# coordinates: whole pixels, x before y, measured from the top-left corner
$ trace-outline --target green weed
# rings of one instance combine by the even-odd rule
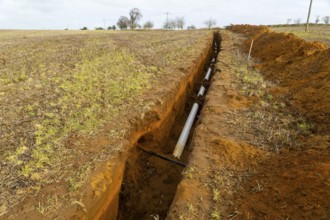
[[[213,201],[216,202],[219,200],[220,190],[216,188],[214,188],[213,191]]]
[[[216,210],[214,210],[213,212],[212,210],[211,217],[212,219],[216,220],[220,220],[221,218],[221,217],[220,213]]]

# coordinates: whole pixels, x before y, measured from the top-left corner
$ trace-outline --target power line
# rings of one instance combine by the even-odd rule
[[[164,14],[166,14],[166,29],[168,29],[169,20],[168,19],[168,15],[172,13],[168,12],[165,12]]]

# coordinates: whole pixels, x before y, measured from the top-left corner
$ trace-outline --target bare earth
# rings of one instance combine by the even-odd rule
[[[116,185],[120,191],[121,178],[109,176],[109,169],[116,169],[108,165],[116,162],[114,157],[128,151],[132,134],[141,126],[149,123],[151,110],[159,106],[163,107],[176,85],[188,76],[208,46],[213,33],[207,31],[181,32],[152,31],[148,32],[111,31],[0,31],[0,168],[0,218],[9,219],[35,219],[71,217],[76,215],[74,211],[86,215],[85,209],[90,217],[96,214],[93,206],[105,196],[110,184],[113,191]]]
[[[189,167],[183,172],[184,176],[178,187],[176,195],[167,219],[330,219],[330,160],[328,119],[329,113],[328,108],[317,110],[315,106],[314,112],[297,113],[297,109],[304,109],[301,103],[307,104],[308,100],[316,104],[328,106],[329,100],[328,93],[322,93],[329,88],[329,71],[323,72],[321,68],[314,68],[315,74],[326,74],[325,81],[313,81],[323,84],[323,89],[317,90],[320,95],[317,100],[306,99],[290,99],[296,93],[285,93],[283,88],[291,78],[289,74],[274,75],[271,64],[273,58],[263,61],[263,53],[279,56],[279,52],[265,52],[262,48],[277,48],[272,46],[267,47],[271,40],[263,41],[263,35],[259,33],[257,28],[246,26],[234,26],[233,30],[246,34],[245,36],[254,37],[256,45],[255,54],[258,59],[254,69],[251,63],[247,66],[246,56],[240,52],[240,44],[245,41],[239,36],[228,31],[222,31],[222,50],[218,59],[217,68],[193,137],[190,149]],[[329,62],[328,57],[326,62],[318,65],[326,67]],[[249,37],[243,51],[248,50]],[[317,117],[327,117],[326,121],[318,120]],[[306,126],[312,122],[307,120],[313,120],[314,126]],[[300,73],[301,78],[309,76]],[[321,48],[320,53],[328,53]],[[319,54],[310,55],[306,49],[306,53],[313,57]],[[288,91],[304,92],[292,89]],[[305,83],[301,80],[295,83]]]
[[[194,98],[189,96],[195,92],[211,51],[213,32],[201,31],[99,32],[95,31],[80,32],[0,31],[0,219],[150,219],[154,218],[169,219],[330,219],[330,49],[323,43],[305,41],[291,34],[274,32],[263,26],[236,25],[220,31],[222,47],[204,104],[182,159],[188,166],[184,168],[148,155],[145,151],[152,151],[170,157]],[[253,38],[252,59],[248,61],[246,54]]]

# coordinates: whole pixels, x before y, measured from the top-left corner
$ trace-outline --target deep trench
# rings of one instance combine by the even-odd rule
[[[174,148],[182,130],[191,108],[194,102],[198,102],[201,107],[197,115],[198,116],[203,104],[205,95],[202,97],[196,97],[201,84],[208,89],[210,83],[202,82],[207,70],[210,66],[214,68],[211,64],[213,58],[217,59],[220,48],[221,38],[220,33],[214,33],[212,49],[208,56],[204,66],[203,71],[198,73],[197,80],[190,90],[187,88],[187,99],[185,103],[185,107],[175,115],[175,123],[170,127],[168,131],[153,131],[146,134],[141,137],[135,147],[130,152],[126,165],[123,182],[121,188],[118,215],[117,220],[140,219],[155,219],[151,216],[159,216],[159,219],[165,219],[172,202],[175,195],[177,186],[181,179],[181,174],[184,168],[183,166],[164,160],[146,153],[147,150],[174,160],[179,160],[172,156]],[[184,164],[188,162],[190,147],[190,143],[196,122],[196,120],[191,131],[189,139],[184,152],[180,160]],[[214,69],[212,77],[216,71]]]

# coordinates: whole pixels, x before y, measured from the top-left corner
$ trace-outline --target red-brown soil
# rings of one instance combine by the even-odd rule
[[[62,172],[69,171],[79,171],[88,165],[87,176],[83,176],[84,182],[80,185],[78,190],[71,190],[67,183],[68,179],[62,174],[54,177],[54,183],[40,186],[37,193],[30,193],[17,203],[7,209],[2,209],[3,200],[0,200],[0,219],[115,219],[118,212],[119,193],[121,189],[125,168],[129,171],[129,166],[125,167],[126,162],[133,162],[135,157],[137,161],[136,168],[140,162],[144,166],[137,172],[132,172],[135,178],[145,182],[143,172],[152,170],[152,166],[157,165],[158,173],[169,168],[156,161],[148,167],[148,160],[151,164],[155,158],[145,158],[145,155],[135,154],[138,141],[145,135],[152,134],[157,144],[149,147],[155,148],[170,135],[170,129],[184,110],[188,95],[201,74],[205,63],[209,55],[212,41],[212,32],[206,33],[199,44],[194,44],[188,33],[188,46],[194,50],[190,53],[182,52],[183,47],[179,47],[180,51],[176,51],[173,46],[185,37],[178,39],[178,35],[173,33],[172,38],[168,40],[160,38],[156,39],[152,38],[152,34],[128,33],[124,36],[118,36],[113,38],[122,49],[138,56],[138,60],[144,60],[155,72],[152,83],[152,88],[147,89],[139,98],[135,105],[120,112],[120,118],[107,123],[99,132],[91,137],[82,137],[73,134],[65,147],[69,149],[76,148],[80,152],[76,157],[62,158],[66,162],[70,162],[70,166],[62,165]],[[165,215],[175,193],[175,185],[169,184],[170,193],[164,192],[164,198],[160,195],[159,199],[168,204],[164,206],[158,206],[158,200],[153,201],[157,210],[165,210],[164,213],[154,213]],[[95,165],[89,160],[95,152],[100,156],[95,159]],[[163,178],[167,181],[174,175],[165,173]],[[158,57],[157,53],[167,55],[161,59]],[[149,45],[160,45],[158,49]],[[116,137],[111,136],[112,131],[116,133]],[[151,207],[149,212],[154,214]],[[177,177],[180,178],[180,169]],[[127,161],[128,157],[133,161]],[[147,186],[153,185],[147,182]],[[149,42],[145,38],[150,38]],[[130,44],[133,39],[134,44]],[[170,44],[169,48],[165,44]]]
[[[247,39],[242,47],[246,51],[253,36],[256,43],[252,55],[260,60],[255,66],[269,82],[265,82],[266,97],[275,97],[267,101],[262,96],[245,94],[241,92],[246,86],[243,79],[239,78],[237,72],[250,68],[243,65],[237,59],[240,42],[238,36],[227,31],[222,32],[222,50],[218,59],[217,70],[214,76],[190,146],[191,152],[188,166],[183,173],[183,179],[178,186],[175,198],[167,217],[169,219],[330,219],[330,160],[329,137],[329,51],[319,43],[307,43],[292,35],[276,34],[263,27],[235,26],[230,29],[242,33]],[[316,128],[308,132],[300,132],[293,122],[286,126],[286,121],[299,117],[306,117],[315,123]],[[280,100],[286,103],[282,109],[277,107],[274,100]],[[278,149],[276,143],[283,143]]]
[[[86,163],[89,154],[109,145],[121,145],[120,150],[99,159],[100,166],[93,167],[93,172],[79,191],[65,194],[66,190],[60,181],[40,191],[38,195],[32,195],[25,198],[23,206],[10,210],[11,218],[40,219],[44,217],[37,210],[29,207],[33,205],[37,207],[51,199],[49,193],[64,195],[60,199],[78,198],[66,207],[61,206],[49,214],[46,218],[93,219],[115,219],[119,208],[119,219],[152,219],[151,215],[169,219],[330,219],[330,160],[329,137],[329,49],[320,43],[307,43],[293,35],[275,34],[265,27],[233,26],[231,30],[244,35],[247,39],[243,44],[243,51],[247,51],[252,38],[255,41],[252,56],[257,59],[253,69],[239,58],[241,40],[237,35],[227,31],[222,31],[222,49],[205,103],[194,129],[193,137],[187,147],[184,160],[188,165],[180,176],[181,168],[147,155],[138,148],[152,150],[161,154],[170,154],[181,130],[186,114],[184,110],[187,99],[198,79],[210,51],[210,39],[206,39],[195,58],[191,56],[188,63],[163,76],[164,83],[156,86],[150,96],[144,94],[143,104],[153,102],[146,114],[133,108],[123,112],[121,120],[116,122],[116,126],[127,128],[127,135],[121,139],[109,140],[106,132],[99,134],[95,139],[81,140],[80,146],[84,152],[77,160],[73,169],[78,169],[80,164]],[[255,87],[247,88],[246,79],[241,78],[241,73],[254,71],[259,69],[266,80],[256,83]],[[305,121],[316,126],[308,129],[296,126]],[[146,52],[143,57],[153,62],[163,62],[158,58],[149,56]],[[262,95],[257,94],[253,89],[262,90]],[[51,201],[56,208],[57,197]],[[122,197],[118,205],[119,190]],[[72,143],[79,139],[72,136]],[[175,77],[178,71],[181,77]]]
[[[318,124],[318,132],[325,134],[329,134],[330,128],[330,59],[330,48],[323,44],[318,42],[307,42],[299,38],[292,34],[278,33],[272,31],[268,28],[263,26],[257,27],[246,25],[239,25],[228,28],[233,32],[242,34],[247,37],[243,44],[243,50],[247,52],[250,46],[252,38],[254,41],[251,55],[261,61],[255,67],[260,70],[267,79],[276,82],[278,85],[274,92],[279,96],[284,96],[292,105],[290,106],[298,112],[306,115]]]
[[[195,74],[190,74],[188,81],[190,83],[188,87],[180,87],[172,101],[177,101],[172,108],[169,108],[167,114],[160,117],[164,117],[160,122],[160,127],[152,128],[139,139],[135,148],[131,150],[126,165],[125,173],[120,196],[120,202],[117,220],[136,219],[150,219],[157,216],[161,219],[165,219],[176,192],[176,188],[181,179],[182,166],[150,155],[146,152],[153,152],[174,160],[172,153],[183,127],[189,112],[194,101],[205,73],[209,66],[209,61],[211,54],[211,43],[208,51],[206,50],[203,58],[197,66],[197,69],[192,71]],[[189,151],[182,155],[180,162],[184,164],[189,156]]]
[[[233,194],[233,199],[237,210],[243,211],[241,218],[262,219],[328,219],[330,214],[329,197],[329,178],[330,174],[329,153],[315,150],[300,152],[284,152],[279,155],[273,155],[258,164],[255,174],[251,177],[246,178],[246,180],[241,187],[245,189]]]

